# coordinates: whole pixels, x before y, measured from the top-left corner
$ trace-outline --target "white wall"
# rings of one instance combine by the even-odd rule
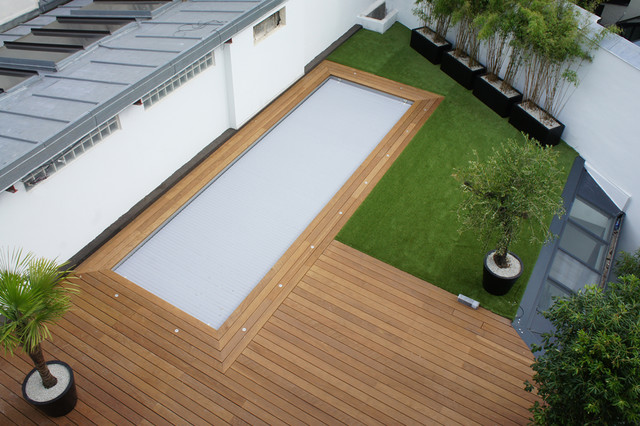
[[[0,25],[6,23],[27,13],[37,9],[39,6],[38,0],[0,0]]]
[[[0,192],[0,246],[20,247],[46,257],[64,260],[73,256],[229,127],[241,126],[303,75],[305,65],[354,25],[356,16],[375,0],[290,0],[261,18],[233,37],[232,43],[220,46],[215,53],[215,64],[147,110],[140,106],[130,106],[119,114],[122,129],[109,136],[85,154],[27,192],[22,186],[16,194]],[[253,26],[282,6],[286,7],[286,24],[258,43],[253,42]]]
[[[233,93],[234,110],[231,115],[235,118],[235,127],[239,127],[247,121],[294,82],[303,75],[305,63],[302,54],[302,38],[300,34],[304,27],[301,10],[302,1],[290,1],[268,12],[234,37],[232,43],[226,45],[227,53],[232,69],[231,78],[228,83],[230,92]],[[254,44],[253,31],[253,26],[283,7],[286,9],[286,24],[277,28],[260,41]]]
[[[215,55],[216,65],[209,68],[146,110],[141,106],[132,105],[119,114],[121,128],[81,156],[27,192],[23,187],[15,194],[0,192],[0,246],[20,247],[43,256],[65,260],[75,254],[208,144],[228,127],[224,73],[224,60],[218,50]]]
[[[398,21],[407,27],[412,29],[420,26],[423,24],[413,15],[412,11],[415,7],[415,0],[387,0],[388,8],[394,8],[398,10]]]
[[[376,0],[316,0],[310,1],[308,0],[296,1],[303,4],[303,18],[305,23],[303,36],[304,44],[304,56],[303,60],[305,64],[312,60],[338,38],[356,24],[357,16],[370,6]]]
[[[303,75],[305,65],[313,59],[355,24],[357,15],[367,8],[374,0],[291,0],[266,13],[243,31],[233,37],[233,43],[226,45],[232,68],[232,78],[229,83],[233,94],[234,110],[232,114],[238,127],[243,124]],[[284,6],[286,13],[286,24],[279,28],[257,43],[253,42],[253,26]]]
[[[621,250],[631,251],[640,246],[640,203],[633,195],[640,195],[636,189],[640,183],[640,121],[638,117],[638,98],[640,94],[640,71],[605,49],[600,49],[595,53],[593,62],[585,64],[580,70],[580,84],[573,93],[558,118],[566,125],[562,138],[570,145],[575,148],[591,167],[605,179],[623,191],[631,197],[626,207],[626,217],[620,245]]]

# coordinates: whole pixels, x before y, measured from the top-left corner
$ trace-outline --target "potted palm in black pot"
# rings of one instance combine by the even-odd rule
[[[22,386],[23,395],[26,400],[49,416],[57,417],[65,415],[75,407],[77,400],[76,386],[72,369],[66,363],[59,361],[45,361],[41,344],[45,340],[51,337],[48,326],[63,316],[71,306],[71,295],[78,290],[70,283],[71,273],[54,261],[36,257],[31,254],[23,255],[21,251],[5,252],[0,261],[0,342],[5,352],[12,355],[19,346],[28,354],[36,367],[26,376]]]
[[[558,195],[562,188],[562,171],[557,164],[558,153],[549,147],[542,147],[535,141],[525,136],[521,141],[510,139],[493,150],[492,155],[482,162],[475,150],[474,157],[465,168],[455,172],[460,182],[464,197],[458,211],[463,230],[473,230],[481,241],[488,245],[494,242],[493,249],[486,254],[484,262],[483,285],[484,289],[493,295],[503,295],[507,293],[522,273],[524,267],[520,259],[509,251],[510,246],[514,243],[524,227],[530,227],[533,241],[549,238],[549,222],[553,214],[561,215],[563,211],[562,199]]]

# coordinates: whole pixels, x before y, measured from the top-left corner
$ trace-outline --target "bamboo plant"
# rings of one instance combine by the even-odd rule
[[[433,38],[435,43],[440,44],[445,43],[447,34],[451,23],[451,19],[454,9],[456,0],[415,0],[416,7],[413,10],[413,14],[419,18],[426,30],[433,33]]]
[[[0,314],[2,318],[0,325],[0,344],[6,353],[13,355],[18,346],[28,354],[39,374],[46,389],[57,385],[57,378],[52,375],[45,361],[41,345],[43,341],[52,337],[48,327],[64,315],[71,306],[71,295],[78,290],[70,281],[73,277],[63,266],[54,261],[36,257],[30,253],[25,255],[20,251],[7,252],[0,257]]]
[[[452,17],[452,24],[458,24],[454,53],[458,57],[468,57],[469,65],[472,68],[478,65],[479,37],[479,28],[477,20],[485,13],[489,3],[489,0],[464,0],[455,5],[454,11]]]
[[[512,57],[513,67],[522,71],[523,87],[523,98],[525,102],[531,102],[539,106],[552,116],[557,116],[564,105],[569,88],[578,84],[577,70],[583,62],[592,60],[591,53],[605,34],[604,28],[599,31],[590,30],[587,20],[572,3],[565,0],[533,0],[528,2],[521,1],[517,10],[517,22],[514,28],[511,45],[513,50]]]
[[[484,42],[486,51],[485,60],[485,65],[487,69],[487,79],[493,82],[498,81],[502,70],[504,68],[515,21],[517,4],[515,0],[489,0],[488,4],[484,12],[475,18],[474,23],[478,29],[478,37],[479,41]],[[503,82],[502,90],[511,88],[512,84]]]

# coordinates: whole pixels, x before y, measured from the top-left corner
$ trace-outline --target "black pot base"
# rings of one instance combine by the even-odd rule
[[[487,267],[487,259],[495,252],[491,251],[485,255],[483,265],[484,268],[483,273],[483,288],[489,293],[493,295],[500,296],[507,294],[521,275],[524,269],[521,259],[516,255],[510,252],[508,253],[517,259],[521,266],[520,271],[516,276],[507,278],[495,274]]]
[[[444,52],[451,50],[452,46],[449,42],[440,45],[435,43],[430,39],[426,37],[420,32],[418,30],[426,28],[426,27],[412,29],[411,35],[410,46],[424,57],[434,64],[440,64]]]
[[[473,92],[474,96],[481,100],[481,101],[495,112],[502,117],[507,117],[509,116],[514,105],[522,100],[522,95],[518,92],[511,96],[508,96],[486,79],[479,76],[474,83]]]
[[[486,67],[480,67],[472,69],[462,62],[459,61],[457,57],[454,56],[452,52],[448,52],[442,55],[441,70],[444,72],[461,85],[467,89],[473,89],[475,81],[477,77],[486,73]]]
[[[60,417],[65,415],[73,410],[77,402],[77,393],[73,371],[69,365],[61,361],[53,360],[55,361],[48,361],[46,365],[57,364],[62,365],[69,370],[70,378],[68,385],[59,396],[52,400],[43,402],[32,400],[26,393],[26,383],[30,376],[39,372],[34,368],[26,377],[22,386],[22,391],[24,399],[47,415],[53,417]]]
[[[522,108],[521,104],[515,104],[512,109],[509,121],[515,128],[527,134],[531,137],[539,141],[541,145],[549,145],[554,146],[558,144],[565,127],[566,126],[558,121],[559,125],[553,128],[549,128]]]

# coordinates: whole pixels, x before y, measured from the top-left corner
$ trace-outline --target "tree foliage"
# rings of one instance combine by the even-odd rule
[[[562,169],[557,166],[558,153],[550,147],[542,147],[535,141],[525,136],[522,142],[511,139],[502,144],[483,162],[474,150],[474,159],[469,162],[467,167],[456,171],[456,176],[461,183],[464,199],[458,210],[458,216],[464,229],[472,230],[477,233],[479,239],[487,243],[496,241],[494,258],[499,266],[506,267],[506,258],[509,247],[516,239],[525,225],[531,229],[532,240],[543,240],[549,237],[548,218],[554,214],[561,215],[563,211],[561,198],[557,196],[562,187]]]
[[[633,253],[629,253],[622,251],[620,252],[619,257],[616,263],[616,271],[618,276],[634,274],[633,275],[640,277],[640,247]]]
[[[465,51],[474,65],[478,55],[480,40],[486,43],[486,63],[491,79],[504,74],[504,88],[513,87],[516,81],[523,81],[522,92],[525,100],[538,105],[555,117],[560,111],[566,102],[570,87],[578,85],[577,70],[583,62],[591,60],[591,53],[609,30],[590,25],[588,17],[569,0],[417,0],[414,13],[444,39],[449,24],[458,24],[454,49],[458,57]],[[445,21],[446,25],[444,33],[436,29],[438,25],[442,27]]]
[[[448,30],[451,23],[451,18],[454,11],[458,4],[462,0],[415,0],[416,7],[413,10],[413,14],[420,19],[424,26],[428,26],[434,34],[436,43],[445,43]]]
[[[556,327],[553,333],[543,335],[542,347],[533,347],[534,351],[545,350],[532,365],[534,372],[533,383],[525,382],[528,391],[536,390],[543,402],[535,402],[531,410],[535,424],[569,424],[573,425],[606,424],[634,425],[640,423],[640,281],[634,274],[621,277],[620,283],[610,283],[607,291],[591,286],[568,298],[558,299],[544,315]]]

